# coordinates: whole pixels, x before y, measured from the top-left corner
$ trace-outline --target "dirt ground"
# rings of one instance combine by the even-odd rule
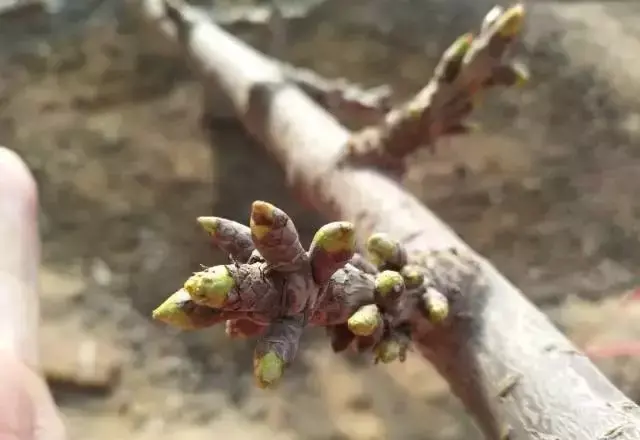
[[[150,322],[149,312],[199,265],[223,261],[221,255],[212,250],[193,219],[210,213],[239,220],[246,219],[252,199],[273,201],[292,215],[306,242],[323,220],[300,207],[292,198],[275,163],[232,121],[203,124],[199,87],[180,58],[157,50],[132,18],[91,28],[79,37],[41,45],[32,54],[13,54],[0,71],[0,142],[18,151],[30,165],[41,187],[43,339],[51,370],[66,368],[60,353],[68,353],[73,374],[76,353],[90,343],[107,372],[95,388],[51,382],[74,439],[256,439],[361,440],[466,439],[481,438],[445,385],[421,359],[411,358],[406,364],[373,368],[350,356],[332,355],[321,335],[310,334],[299,359],[277,392],[254,390],[250,374],[252,342],[228,342],[219,329],[186,334]],[[631,178],[640,161],[635,150],[637,128],[627,103],[605,81],[573,68],[543,40],[522,50],[536,78],[533,87],[491,98],[478,117],[485,129],[468,138],[442,142],[437,156],[421,155],[407,176],[407,185],[478,250],[489,257],[535,301],[546,305],[552,317],[581,345],[602,337],[606,309],[621,323],[614,337],[640,337],[631,314],[617,316],[617,306],[562,301],[574,293],[593,299],[621,293],[635,284],[640,251],[637,245],[638,204]],[[449,40],[470,25],[469,17],[438,5],[447,20],[434,21],[427,30],[414,24],[432,15],[392,18],[412,22],[414,27],[395,25],[405,33],[420,32],[426,47],[404,44],[406,34],[395,39],[353,24],[359,1],[348,11],[329,10],[292,28],[286,58],[329,75],[347,76],[366,84],[391,83],[399,98],[421,87],[439,54]],[[640,400],[635,361],[603,362],[606,371],[633,397]],[[257,45],[259,32],[242,35]],[[116,376],[108,369],[111,362],[120,370]],[[468,170],[460,179],[459,167]]]

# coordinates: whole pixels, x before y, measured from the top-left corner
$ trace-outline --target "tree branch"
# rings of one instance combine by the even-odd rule
[[[412,338],[422,354],[433,363],[478,422],[489,439],[640,439],[640,409],[611,384],[595,366],[581,353],[506,279],[485,259],[475,253],[449,228],[397,183],[373,170],[337,165],[351,134],[285,78],[278,66],[218,27],[192,9],[177,3],[165,10],[162,0],[140,1],[145,17],[170,41],[182,46],[193,64],[200,72],[206,87],[220,87],[227,94],[247,129],[268,148],[284,167],[289,183],[304,194],[317,210],[329,217],[353,222],[359,243],[363,243],[375,232],[383,232],[402,244],[409,258],[423,269],[433,285],[450,300],[450,317],[439,326],[420,318],[415,317]]]

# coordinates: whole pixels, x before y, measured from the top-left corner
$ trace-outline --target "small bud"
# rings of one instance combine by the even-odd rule
[[[254,357],[254,376],[256,384],[258,387],[263,389],[275,387],[283,375],[285,364],[283,360],[274,352],[268,352],[260,357]]]
[[[367,249],[369,258],[375,266],[391,269],[399,269],[406,264],[406,254],[400,243],[392,239],[388,234],[381,233],[377,233],[370,236],[367,242]]]
[[[220,219],[216,217],[206,217],[198,217],[197,220],[203,229],[211,236],[215,236],[219,225]]]
[[[427,318],[434,324],[440,323],[448,317],[449,311],[449,307],[448,300],[445,295],[433,288],[428,288],[423,297],[423,302],[425,309]]]
[[[375,279],[375,289],[378,296],[382,299],[388,301],[394,301],[398,299],[404,291],[405,287],[404,279],[399,272],[386,270],[378,274]]]
[[[424,284],[425,277],[423,272],[419,266],[411,265],[405,265],[401,270],[400,274],[402,275],[405,285],[405,289],[414,289],[420,287]]]
[[[382,326],[382,318],[376,304],[370,304],[359,308],[348,320],[347,324],[351,332],[358,336],[368,336],[373,335],[377,328]]]
[[[381,341],[375,348],[374,353],[375,354],[374,361],[376,363],[381,362],[387,364],[392,362],[400,358],[402,350],[402,347],[399,342],[393,339],[390,339]]]
[[[316,233],[312,241],[309,252],[309,256],[313,272],[314,281],[318,284],[323,284],[339,269],[343,267],[351,259],[355,252],[356,245],[354,226],[348,222],[334,222],[323,226]]]
[[[204,305],[215,308],[221,308],[226,302],[230,293],[235,286],[235,282],[225,265],[214,266],[204,271],[197,272],[186,281],[184,288],[195,302]]]

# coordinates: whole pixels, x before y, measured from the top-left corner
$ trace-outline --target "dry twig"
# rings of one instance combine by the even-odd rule
[[[227,94],[247,129],[269,149],[285,168],[289,183],[307,196],[309,203],[329,217],[354,223],[356,238],[364,242],[376,231],[382,231],[403,247],[409,261],[426,272],[431,284],[447,298],[448,317],[438,325],[416,315],[412,320],[412,341],[422,355],[433,363],[478,422],[488,438],[498,439],[507,431],[510,439],[557,438],[576,440],[595,438],[619,426],[618,439],[629,440],[640,438],[640,409],[611,384],[527,299],[486,260],[469,249],[463,241],[400,185],[376,171],[351,166],[335,167],[351,134],[298,89],[289,83],[277,65],[180,3],[163,4],[162,0],[147,0],[141,3],[146,17],[168,40],[184,47],[192,63],[210,84],[221,88]],[[508,398],[499,399],[500,385],[505,378],[516,373],[520,379],[510,389]],[[496,18],[496,24],[517,12],[522,15],[522,8],[517,6]]]

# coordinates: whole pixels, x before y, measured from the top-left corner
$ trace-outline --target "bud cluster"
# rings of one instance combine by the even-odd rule
[[[338,352],[351,347],[361,352],[373,352],[375,362],[387,363],[398,359],[403,361],[410,343],[411,321],[418,313],[436,325],[448,317],[448,299],[426,279],[424,268],[408,264],[406,252],[400,243],[381,233],[373,234],[366,243],[367,257],[357,253],[354,226],[348,222],[331,222],[317,231],[308,250],[304,249],[293,221],[284,211],[266,202],[257,201],[252,204],[249,226],[218,217],[201,217],[197,220],[216,245],[230,256],[230,264],[208,267],[190,276],[181,288],[167,298],[153,313],[154,319],[185,330],[203,329],[224,322],[227,335],[233,338],[257,337],[253,365],[256,384],[263,388],[274,386],[298,352],[302,332],[306,326],[321,326],[327,329],[334,351]]]

